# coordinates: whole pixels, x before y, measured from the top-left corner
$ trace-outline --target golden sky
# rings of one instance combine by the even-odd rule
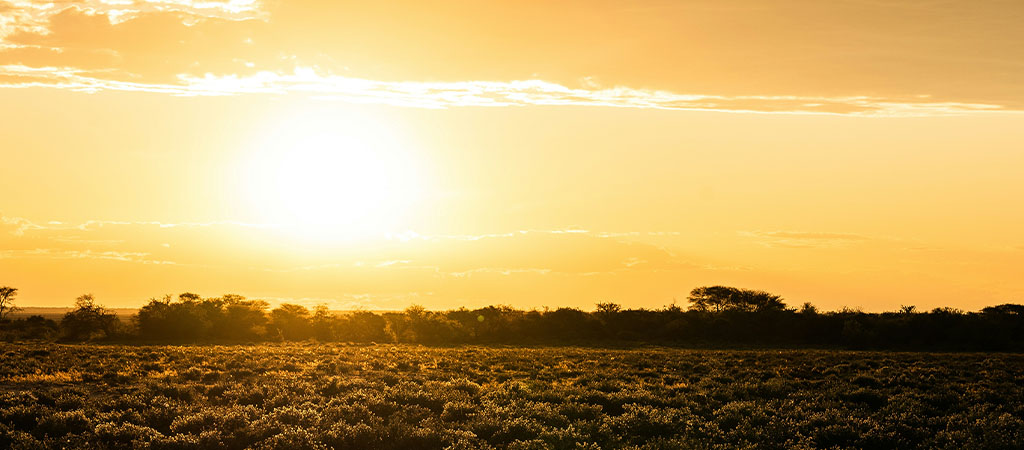
[[[605,300],[631,307],[660,307],[684,299],[695,286],[722,284],[773,291],[793,305],[808,301],[828,310],[848,306],[873,311],[950,306],[973,310],[992,304],[1024,301],[1024,45],[1024,3],[1017,1],[501,1],[361,2],[310,0],[102,0],[56,1],[0,0],[0,284],[18,287],[22,306],[65,306],[86,291],[108,306],[138,306],[151,297],[192,290],[208,297],[228,293],[337,308],[400,309],[414,303],[431,308],[508,304],[519,307],[591,306]]]

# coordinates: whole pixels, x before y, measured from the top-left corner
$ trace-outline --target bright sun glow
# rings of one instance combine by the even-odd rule
[[[395,231],[416,204],[421,192],[414,155],[395,133],[380,123],[356,117],[328,118],[302,116],[276,126],[262,135],[247,153],[247,163],[243,173],[246,196],[250,207],[262,222],[280,225],[288,231],[313,240],[334,239],[349,239],[370,234]]]

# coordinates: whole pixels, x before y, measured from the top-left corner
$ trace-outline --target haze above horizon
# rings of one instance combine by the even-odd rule
[[[0,284],[19,288],[19,305],[62,307],[88,291],[108,307],[139,307],[152,297],[189,291],[208,296],[228,294],[341,309],[395,310],[414,304],[437,309],[505,304],[517,307],[591,307],[600,301],[650,309],[679,302],[697,285],[728,285],[777,292],[793,307],[807,301],[829,311],[846,306],[875,311],[946,306],[968,310],[1024,300],[1024,181],[1024,26],[1024,3],[1008,1],[787,1],[493,2],[174,0],[48,2],[0,0]]]

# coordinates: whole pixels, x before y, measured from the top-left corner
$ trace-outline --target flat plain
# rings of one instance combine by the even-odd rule
[[[462,448],[568,449],[591,448],[889,448],[1010,449],[1024,446],[1024,356],[1012,354],[859,352],[816,350],[691,350],[659,347],[609,348],[567,347],[428,347],[412,345],[358,345],[301,343],[241,346],[158,346],[11,344],[0,345],[0,447],[5,448]]]

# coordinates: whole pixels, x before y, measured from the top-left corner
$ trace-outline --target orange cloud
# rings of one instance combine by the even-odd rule
[[[136,90],[183,95],[268,93],[321,96],[347,101],[437,107],[476,105],[570,105],[737,111],[904,115],[927,115],[1024,108],[1024,75],[1017,46],[1024,34],[1012,18],[1020,15],[1024,7],[1014,3],[967,6],[906,1],[885,3],[790,1],[768,4],[746,0],[591,4],[500,2],[469,6],[461,2],[361,2],[298,0],[263,4],[250,0],[209,1],[161,0],[130,2],[92,0],[70,3],[40,3],[21,0],[6,4],[0,16],[0,62],[6,87],[46,86],[89,91]],[[955,40],[943,30],[962,30]],[[910,20],[925,14],[930,20]]]

